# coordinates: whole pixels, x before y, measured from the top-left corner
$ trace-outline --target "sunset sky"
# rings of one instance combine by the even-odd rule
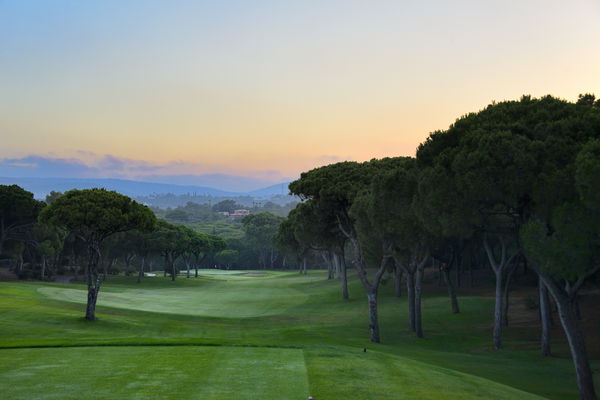
[[[387,156],[414,155],[415,148],[433,130],[446,128],[460,115],[483,108],[492,101],[550,94],[570,100],[587,91],[600,95],[600,2],[596,0],[412,1],[226,1],[159,1],[143,0],[53,1],[0,0],[0,176],[35,176],[46,162],[57,168],[56,175],[143,178],[180,175],[231,174],[274,183],[296,177],[301,171],[340,160],[365,160]]]

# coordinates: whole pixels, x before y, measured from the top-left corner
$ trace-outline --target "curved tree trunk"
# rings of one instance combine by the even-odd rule
[[[511,280],[513,273],[516,269],[516,265],[511,266],[509,269],[505,281],[503,295],[503,322],[504,326],[508,326],[509,322],[508,319],[509,301],[509,297]]]
[[[575,367],[580,395],[580,400],[597,400],[594,385],[593,377],[588,358],[583,334],[581,329],[580,324],[570,300],[562,296],[553,296],[558,307],[559,316],[567,338]]]
[[[452,313],[456,314],[460,313],[459,304],[457,298],[456,292],[454,286],[452,282],[448,268],[444,265],[445,266],[441,266],[441,273],[445,283],[447,287],[449,297],[451,301],[451,305]]]
[[[551,344],[550,340],[551,328],[551,310],[549,302],[548,289],[540,277],[538,281],[539,291],[539,306],[541,325],[542,329],[541,338],[541,347],[542,355],[546,357],[551,355]]]

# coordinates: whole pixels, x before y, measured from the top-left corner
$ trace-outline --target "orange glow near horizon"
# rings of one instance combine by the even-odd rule
[[[386,1],[369,6],[361,2],[331,1],[327,5],[287,4],[265,1],[252,6],[242,3],[206,5],[179,2],[143,7],[117,2],[31,7],[0,3],[0,88],[0,110],[1,158],[16,158],[30,154],[70,157],[83,151],[160,164],[177,163],[198,165],[198,172],[185,169],[182,173],[277,171],[290,178],[305,170],[343,159],[360,161],[388,156],[413,155],[418,144],[432,131],[445,128],[463,114],[483,108],[492,101],[550,94],[574,101],[579,93],[594,92],[600,97],[600,52],[598,48],[600,5],[590,0],[567,4],[559,1],[503,2],[503,6],[466,1],[406,5]]]

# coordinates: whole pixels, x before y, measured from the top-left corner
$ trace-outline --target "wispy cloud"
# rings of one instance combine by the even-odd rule
[[[161,164],[109,155],[100,155],[85,151],[77,151],[74,157],[59,157],[52,155],[41,155],[33,154],[18,158],[8,158],[0,159],[0,176],[9,177],[72,178],[110,178],[190,185],[209,186],[224,190],[241,191],[253,190],[269,185],[293,179],[275,170],[242,171],[206,164],[177,161]]]

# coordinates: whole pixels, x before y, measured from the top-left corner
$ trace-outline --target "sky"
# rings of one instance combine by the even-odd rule
[[[297,0],[284,1],[0,0],[0,176],[91,176],[191,183],[199,176],[235,176],[249,179],[258,186],[296,178],[302,171],[342,160],[360,161],[389,156],[414,155],[416,147],[434,130],[445,129],[459,116],[484,108],[489,102],[548,94],[574,101],[579,93],[600,93],[600,0],[411,1]]]

